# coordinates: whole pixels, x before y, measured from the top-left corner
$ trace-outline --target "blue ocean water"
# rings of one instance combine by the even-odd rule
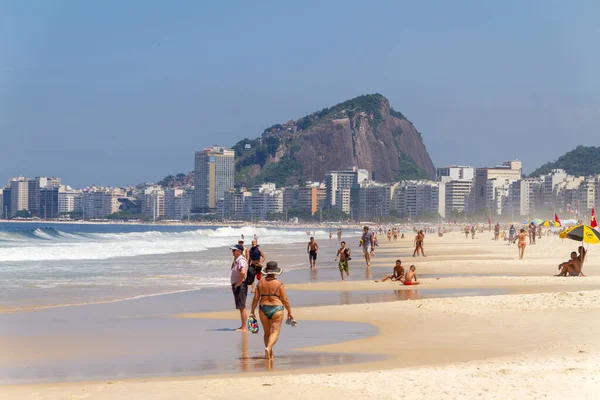
[[[218,227],[146,225],[89,224],[0,223],[0,307],[5,308],[73,304],[108,301],[216,286],[227,286],[229,282],[229,271],[231,263],[231,252],[227,249],[244,234],[248,245],[254,234],[258,235],[260,244],[264,246],[277,246],[306,241],[306,232],[302,229],[288,229],[222,226]],[[315,236],[324,238],[329,234],[325,231],[317,231]]]

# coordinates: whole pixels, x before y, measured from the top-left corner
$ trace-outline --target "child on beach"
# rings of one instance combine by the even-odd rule
[[[413,265],[411,265],[409,270],[406,274],[405,280],[403,282],[404,285],[418,285],[421,283],[417,280],[416,271],[416,267]]]
[[[339,261],[338,265],[340,273],[341,279],[344,282],[344,271],[346,274],[346,276],[349,276],[349,267],[348,262],[351,258],[350,257],[350,249],[346,247],[346,243],[343,241],[339,244],[342,246],[338,250],[334,261],[338,261],[339,256]]]
[[[397,281],[404,281],[405,271],[401,263],[401,260],[397,259],[395,265],[393,269],[393,273],[384,277],[384,278],[380,280],[376,280],[375,282],[385,282],[386,280]]]

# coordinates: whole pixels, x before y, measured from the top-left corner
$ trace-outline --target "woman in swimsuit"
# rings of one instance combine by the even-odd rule
[[[284,318],[284,314],[283,309],[287,310],[288,316],[288,320],[293,320],[290,303],[287,297],[284,284],[275,277],[283,272],[278,266],[276,261],[269,261],[263,271],[263,279],[257,284],[251,308],[251,315],[254,316],[257,305],[259,306],[259,315],[263,329],[264,334],[265,354],[265,359],[274,359],[273,348],[277,341],[279,336],[282,322]]]
[[[525,249],[526,245],[526,240],[525,230],[521,229],[519,234],[518,237],[518,241],[519,259],[523,259]]]

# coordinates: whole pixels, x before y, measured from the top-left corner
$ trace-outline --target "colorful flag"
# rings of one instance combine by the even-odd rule
[[[554,217],[554,219],[556,223],[560,226],[561,226],[561,222],[557,214],[555,212]]]
[[[594,208],[592,208],[591,215],[591,221],[590,226],[593,228],[597,228],[598,226],[596,219],[595,212]]]

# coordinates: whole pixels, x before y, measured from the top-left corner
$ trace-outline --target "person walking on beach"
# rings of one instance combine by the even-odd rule
[[[370,268],[370,264],[371,256],[374,256],[375,252],[374,251],[375,245],[374,240],[373,233],[369,231],[369,227],[364,225],[360,245],[361,245],[367,268]]]
[[[269,261],[263,271],[265,277],[257,285],[252,304],[251,311],[251,315],[255,317],[255,312],[257,305],[259,308],[259,315],[264,334],[265,359],[271,360],[274,358],[273,347],[277,343],[280,333],[282,323],[284,319],[284,309],[287,310],[288,320],[295,324],[289,300],[286,293],[284,284],[275,277],[280,275],[283,271],[275,261]]]
[[[403,285],[418,285],[421,283],[417,280],[416,271],[416,267],[413,265],[411,265],[409,270],[406,274],[405,278],[403,282]]]
[[[316,264],[318,249],[319,247],[317,243],[315,242],[314,237],[310,237],[310,239],[307,246],[307,251],[309,255],[309,258],[310,268],[316,268]]]
[[[343,241],[339,244],[342,246],[338,250],[334,262],[339,260],[338,267],[340,272],[341,280],[344,281],[344,273],[346,273],[346,276],[349,276],[349,271],[350,249],[345,245],[347,244]]]
[[[499,239],[500,231],[500,227],[499,223],[497,223],[494,228],[494,237],[495,241],[498,241]]]
[[[509,229],[509,236],[508,241],[509,239],[509,244],[510,244],[514,243],[515,239],[515,236],[516,230],[513,224],[512,226],[512,223]]]
[[[388,275],[382,279],[381,280],[377,280],[374,282],[385,282],[386,280],[397,281],[404,281],[405,273],[405,271],[401,263],[401,259],[397,259],[392,274]]]
[[[251,270],[257,280],[261,280],[262,274],[261,276],[262,265],[266,259],[266,257],[263,252],[258,245],[256,240],[252,240],[252,245],[249,251],[250,264],[249,273]],[[251,293],[254,293],[255,289],[254,282],[253,278],[250,283],[251,287]]]
[[[475,239],[475,235],[476,231],[475,226],[471,226],[471,231],[472,239]]]
[[[333,239],[332,238],[332,233],[330,229],[329,234],[329,240]]]
[[[337,233],[338,241],[341,241],[342,235],[342,231],[341,226],[339,229],[338,227]]]
[[[529,243],[535,245],[536,243],[537,229],[536,225],[532,222],[530,228],[532,241],[533,242]]]
[[[468,236],[470,231],[469,226],[465,226],[464,231],[465,235],[465,239],[468,239]]]
[[[525,229],[521,229],[519,234],[518,237],[518,241],[519,259],[522,260],[523,258],[526,245],[526,238]]]
[[[387,233],[388,242],[391,242],[392,234],[391,230],[388,230]]]
[[[420,249],[422,255],[425,257],[424,251],[423,248],[424,235],[423,230],[420,230],[415,237],[415,248],[413,253],[413,257],[417,256],[419,255],[419,251]]]
[[[231,269],[231,283],[236,309],[240,311],[241,325],[236,331],[246,332],[247,330],[246,323],[248,316],[246,308],[247,288],[246,278],[248,269],[248,264],[246,259],[243,255],[244,247],[238,243],[237,245],[230,247],[234,260]]]

